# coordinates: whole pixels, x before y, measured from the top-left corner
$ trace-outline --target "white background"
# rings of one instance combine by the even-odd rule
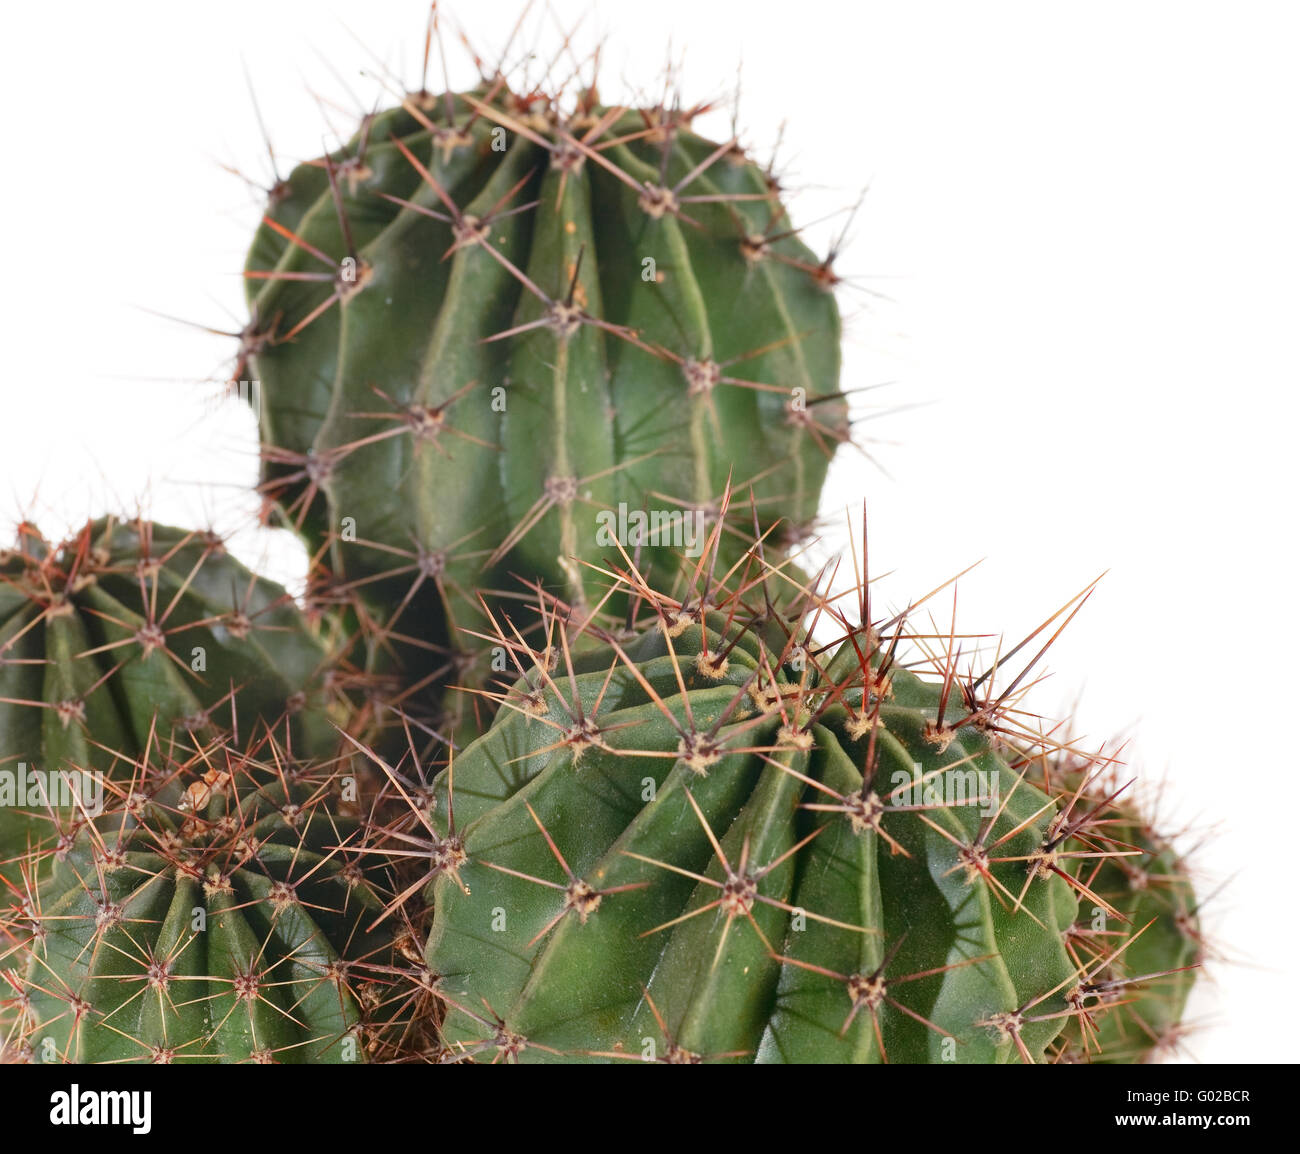
[[[1295,968],[1296,637],[1294,513],[1300,286],[1300,9],[1271,3],[866,3],[657,0],[654,4],[553,2],[565,26],[588,12],[577,43],[606,34],[604,95],[655,79],[672,41],[689,98],[726,95],[744,58],[743,122],[749,142],[767,147],[784,118],[797,222],[849,204],[870,184],[843,266],[876,294],[847,292],[846,388],[890,383],[870,403],[923,406],[871,422],[880,468],[842,454],[824,505],[837,542],[843,509],[867,499],[880,590],[898,605],[982,557],[987,560],[960,584],[960,625],[1017,639],[1104,569],[1110,573],[1050,656],[1055,675],[1032,701],[1053,714],[1083,691],[1078,728],[1095,740],[1135,733],[1134,761],[1164,785],[1164,810],[1206,838],[1197,856],[1205,889],[1229,883],[1206,913],[1230,965],[1214,966],[1197,994],[1192,1054],[1204,1060],[1290,1060]],[[378,93],[370,49],[414,84],[425,10],[422,3],[252,2],[87,4],[66,2],[7,11],[3,69],[5,373],[0,421],[0,519],[31,511],[54,533],[87,514],[144,500],[157,519],[235,528],[245,557],[292,581],[304,561],[284,536],[249,531],[257,436],[245,410],[215,401],[231,342],[159,319],[146,308],[232,329],[243,323],[240,260],[260,203],[223,163],[266,180],[266,161],[241,68],[246,64],[284,168],[337,140],[309,91],[337,104],[328,117],[345,133]],[[494,56],[519,12],[514,0],[467,0],[458,11],[476,45]],[[453,52],[455,80],[469,80],[461,54]],[[823,247],[836,224],[808,232]]]

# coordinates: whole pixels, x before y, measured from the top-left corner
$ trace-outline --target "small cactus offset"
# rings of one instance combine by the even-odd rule
[[[294,1063],[358,1061],[389,1051],[398,1037],[409,1047],[425,1026],[410,1016],[420,993],[419,970],[402,957],[398,918],[375,927],[385,905],[384,869],[365,869],[350,847],[358,832],[355,778],[346,764],[294,761],[281,734],[263,729],[244,747],[219,739],[179,761],[167,751],[151,748],[100,815],[82,822],[73,836],[53,850],[36,852],[24,864],[27,877],[44,876],[8,914],[9,925],[25,942],[0,961],[8,988],[0,993],[6,1056],[38,1062],[259,1062]]]
[[[1178,1019],[1198,952],[1187,878],[1170,866],[1164,903],[1133,902],[1110,885],[1128,859],[1149,861],[1129,817],[1095,787],[1107,761],[1068,784],[1043,770],[1060,753],[1018,705],[1026,670],[997,693],[994,672],[959,678],[955,652],[930,656],[936,676],[926,680],[902,665],[905,620],[848,619],[841,601],[802,591],[785,610],[744,580],[731,592],[709,580],[677,598],[656,594],[640,575],[623,575],[623,589],[650,609],[641,631],[571,623],[541,601],[547,645],[534,649],[508,628],[501,630],[521,673],[489,733],[451,761],[419,805],[420,831],[406,825],[392,844],[397,855],[423,840],[434,916],[426,956],[447,1009],[443,1036],[452,1054],[537,1060],[1036,1062],[1059,1057],[1072,1030],[1071,1052],[1089,1059],[1142,1058],[1158,1041],[1127,1029],[1121,1054],[1113,1021],[1158,1004],[1157,1030]],[[1098,910],[1105,931],[1084,940],[1077,923]]]
[[[482,592],[513,586],[512,574],[540,581],[575,605],[585,597],[583,561],[600,561],[643,529],[646,545],[702,543],[729,481],[753,506],[737,507],[723,556],[740,556],[754,528],[810,526],[831,454],[849,436],[845,398],[838,392],[840,325],[832,265],[805,247],[785,211],[775,179],[733,140],[706,140],[691,125],[706,109],[669,101],[637,108],[603,104],[591,80],[566,92],[516,85],[489,68],[473,91],[436,95],[423,86],[365,121],[343,149],[297,168],[275,186],[245,269],[253,321],[244,334],[236,373],[259,381],[266,493],[276,499],[343,587],[361,592],[387,651],[415,643],[446,681],[484,683],[488,669],[472,662]]]
[[[329,652],[320,634],[283,588],[254,574],[227,554],[219,536],[157,525],[143,519],[107,518],[88,524],[61,544],[48,543],[30,524],[22,526],[15,548],[0,554],[0,791],[0,877],[14,878],[17,862],[30,848],[58,837],[57,816],[71,807],[52,795],[45,805],[41,785],[62,772],[130,774],[130,761],[151,742],[183,742],[292,714],[298,747],[333,745],[337,738],[326,717]]]

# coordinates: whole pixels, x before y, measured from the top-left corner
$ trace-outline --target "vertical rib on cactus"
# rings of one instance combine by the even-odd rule
[[[305,533],[341,583],[368,598],[384,647],[413,642],[438,680],[464,678],[478,647],[461,630],[484,625],[475,591],[513,587],[513,574],[538,580],[576,606],[590,594],[582,564],[617,556],[597,517],[620,511],[658,513],[661,528],[641,547],[641,565],[675,564],[670,529],[705,536],[729,481],[757,510],[760,530],[811,523],[830,455],[849,435],[844,397],[838,392],[840,326],[828,264],[817,260],[790,226],[775,183],[733,140],[715,144],[691,128],[702,107],[606,107],[591,87],[573,96],[512,87],[498,70],[470,93],[412,93],[396,108],[368,117],[345,149],[295,169],[277,188],[244,270],[255,327],[241,345],[240,367],[260,379],[266,492]],[[723,539],[724,557],[740,556],[751,528],[747,510]]]

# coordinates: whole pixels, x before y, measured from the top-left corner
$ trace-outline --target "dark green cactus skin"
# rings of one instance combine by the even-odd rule
[[[20,764],[46,771],[80,769],[121,777],[150,742],[165,744],[293,714],[300,753],[336,740],[323,712],[326,700],[321,673],[327,658],[327,647],[281,586],[257,577],[227,554],[216,537],[135,521],[94,521],[62,546],[52,547],[31,530],[23,533],[18,548],[0,557],[0,772],[16,775]],[[58,838],[54,815],[38,809],[0,806],[0,877],[16,880],[18,860],[29,848]]]
[[[32,942],[15,957],[26,965],[4,1005],[8,1055],[34,1062],[239,1062],[316,1063],[366,1060],[365,1011],[383,998],[368,997],[367,966],[381,974],[392,943],[368,929],[382,906],[369,878],[337,849],[355,837],[356,821],[341,815],[337,770],[293,771],[243,764],[222,776],[171,775],[154,795],[137,789],[83,829],[70,847],[58,852],[52,870],[25,912]]]
[[[881,704],[874,754],[853,641],[822,671],[798,671],[711,620],[709,652],[735,641],[724,677],[708,676],[697,663],[703,632],[694,626],[672,642],[658,629],[623,647],[575,658],[572,678],[560,671],[549,689],[522,681],[489,733],[454,760],[454,835],[447,829],[446,773],[434,813],[442,819],[439,862],[459,837],[466,857],[431,883],[435,915],[426,956],[451,1007],[443,1030],[452,1048],[531,1061],[646,1057],[774,1062],[991,1062],[1044,1057],[1068,1020],[1067,998],[1079,977],[1065,944],[1079,906],[1072,888],[1054,873],[1027,882],[1027,862],[1042,845],[1058,805],[1011,768],[976,725],[957,729],[946,748],[932,739],[941,688],[895,669]],[[862,795],[863,768],[878,758],[873,787],[889,806],[896,783],[922,777],[943,797],[972,768],[997,785],[1004,806],[985,841],[1001,891],[964,867],[956,845],[913,811],[886,809],[878,828],[853,822],[846,811],[801,808]],[[724,865],[690,802],[693,798],[737,874],[748,840],[748,871],[759,877],[752,924],[719,908],[653,931],[719,898]],[[983,809],[953,804],[923,814],[961,843],[975,842]],[[708,732],[730,751],[700,773],[678,755],[682,734]],[[878,1037],[865,993],[855,1016],[848,978],[874,975],[885,960],[888,1001],[877,1004]],[[542,826],[577,877],[604,895],[584,920]],[[576,696],[603,742],[580,750],[563,737]],[[809,725],[796,715],[834,682],[840,693]],[[772,702],[767,667],[775,667],[786,716]],[[763,902],[764,896],[807,913],[802,930],[790,909]]]
[[[378,623],[434,649],[462,677],[481,625],[475,591],[517,588],[516,576],[539,581],[573,603],[597,593],[605,582],[579,565],[618,559],[618,549],[598,539],[597,513],[619,508],[715,513],[729,479],[738,495],[732,517],[750,535],[752,490],[761,527],[810,524],[831,453],[847,435],[846,405],[838,391],[840,326],[831,273],[790,231],[770,178],[737,149],[723,150],[691,132],[688,113],[611,111],[587,100],[569,122],[498,84],[467,95],[410,98],[403,107],[380,113],[332,161],[300,165],[278,188],[246,262],[253,323],[245,338],[239,370],[260,381],[262,437],[268,453],[265,485],[332,566],[337,580],[367,595]],[[643,548],[641,567],[679,565],[681,549]],[[680,218],[653,201],[660,182],[678,189]],[[744,552],[727,535],[722,560]],[[712,380],[710,373],[757,383],[757,387]]]

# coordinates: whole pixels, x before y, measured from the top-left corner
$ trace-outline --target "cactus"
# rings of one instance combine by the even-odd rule
[[[293,713],[298,746],[333,744],[336,735],[325,719],[327,647],[282,587],[256,576],[228,555],[217,535],[171,529],[145,521],[108,518],[89,523],[62,544],[50,544],[31,525],[23,525],[15,548],[0,555],[0,790],[0,877],[15,879],[17,860],[33,846],[57,836],[58,805],[41,805],[40,780],[30,774],[81,771],[111,775],[130,772],[130,761],[151,742],[182,741]]]
[[[1082,1016],[1072,1019],[1055,1046],[1055,1059],[1118,1062],[1154,1061],[1180,1050],[1189,1026],[1182,1020],[1197,968],[1207,957],[1198,899],[1191,883],[1188,866],[1171,840],[1155,828],[1144,807],[1120,800],[1108,805],[1108,836],[1141,852],[1086,863],[1080,874],[1101,902],[1084,904],[1066,945],[1077,965],[1093,970],[1099,960],[1104,963],[1089,976],[1101,1005],[1111,1007],[1101,1018]],[[1068,758],[1057,779],[1065,789],[1085,788],[1095,800],[1111,792],[1089,778],[1089,762]],[[1119,953],[1114,948],[1115,939],[1124,940],[1124,928],[1105,916],[1107,906],[1120,914],[1129,927],[1143,931]],[[1165,968],[1175,971],[1149,985],[1133,980]]]
[[[397,1036],[408,1040],[423,1028],[417,967],[405,962],[396,920],[374,929],[385,900],[382,869],[365,869],[351,848],[358,826],[352,772],[344,763],[299,763],[290,756],[282,736],[262,727],[243,747],[221,738],[180,760],[167,750],[152,747],[100,816],[87,819],[56,849],[34,853],[25,863],[28,876],[45,875],[8,918],[27,941],[4,960],[9,996],[0,999],[6,1056],[38,1062],[341,1062],[385,1054]]]
[[[1031,674],[1051,642],[1012,670],[1014,658],[1086,593],[980,672],[955,631],[914,630],[911,612],[874,618],[866,574],[845,594],[795,567],[835,447],[852,441],[840,373],[836,257],[816,258],[788,219],[779,181],[733,138],[710,140],[694,128],[709,106],[603,104],[596,90],[596,55],[556,90],[509,81],[499,65],[468,92],[417,90],[366,118],[346,145],[277,179],[244,267],[250,310],[231,383],[256,382],[265,506],[304,535],[313,556],[306,609],[226,556],[216,536],[108,518],[53,546],[27,525],[0,561],[0,772],[64,769],[93,773],[107,804],[0,804],[0,1060],[52,1062],[1133,1062],[1176,1048],[1203,944],[1197,895],[1182,857],[1115,776],[1116,758],[1085,755],[1024,706]],[[424,66],[439,29],[434,4]]]
[[[575,623],[541,600],[549,644],[536,650],[508,625],[500,631],[521,672],[492,728],[443,770],[393,844],[397,856],[422,845],[434,915],[425,955],[446,1008],[444,1039],[453,1054],[525,1060],[736,1060],[822,1062],[1050,1060],[1061,1052],[1066,1029],[1081,1031],[1079,1054],[1106,1058],[1095,1026],[1135,989],[1177,1013],[1187,989],[1190,927],[1163,909],[1156,927],[1137,923],[1154,911],[1105,896],[1105,872],[1141,851],[1113,828],[1115,800],[1052,779],[1041,767],[1059,752],[1019,706],[1027,668],[998,692],[995,671],[959,678],[955,652],[930,653],[931,679],[902,667],[905,619],[872,622],[865,592],[856,622],[837,599],[803,592],[786,608],[754,597],[747,578],[728,591],[712,581],[670,598],[625,569],[623,588],[653,610],[642,630],[605,629],[590,618]],[[1104,909],[1112,933],[1079,954],[1080,905]]]
[[[723,556],[741,556],[755,515],[760,529],[811,524],[831,453],[849,437],[845,400],[838,391],[840,327],[831,261],[816,258],[791,227],[774,178],[748,158],[736,140],[711,142],[691,129],[703,107],[606,107],[591,86],[573,95],[512,89],[498,70],[469,93],[434,95],[424,87],[367,119],[347,146],[278,180],[245,265],[253,321],[243,335],[236,375],[257,378],[265,464],[263,489],[301,529],[340,587],[361,593],[380,646],[441,681],[483,683],[488,672],[472,633],[484,627],[477,598],[523,574],[579,605],[592,588],[580,563],[617,557],[612,538],[632,544],[647,513],[646,546],[704,539],[728,479],[755,509],[738,508]],[[677,554],[648,547],[642,565]]]

